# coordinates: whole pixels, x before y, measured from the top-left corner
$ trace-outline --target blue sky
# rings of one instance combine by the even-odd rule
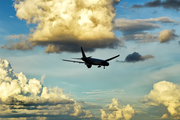
[[[148,7],[147,3],[154,2],[149,0],[138,0],[134,1],[126,0],[122,0],[115,7],[115,12],[109,11],[117,16],[106,18],[107,27],[103,27],[103,33],[97,26],[96,32],[87,25],[90,24],[86,18],[82,20],[80,24],[84,26],[80,26],[72,27],[64,36],[63,30],[67,30],[62,25],[64,19],[69,17],[60,18],[56,17],[51,27],[46,24],[45,24],[51,15],[57,12],[46,13],[46,7],[53,7],[48,5],[41,11],[34,12],[36,7],[31,10],[27,9],[28,0],[22,1],[22,6],[15,8],[15,5],[20,5],[21,3],[8,0],[2,0],[0,3],[0,45],[2,46],[11,40],[15,42],[0,49],[1,66],[4,71],[11,69],[3,66],[5,62],[1,61],[7,59],[11,65],[16,77],[21,72],[26,76],[28,80],[35,78],[42,83],[35,82],[29,90],[31,95],[20,93],[12,93],[8,91],[8,87],[3,89],[3,83],[6,79],[1,76],[0,89],[8,96],[7,101],[12,97],[23,102],[22,98],[18,95],[24,96],[27,99],[34,100],[37,98],[41,101],[44,88],[48,88],[50,97],[44,97],[48,102],[44,105],[33,102],[31,103],[40,114],[36,115],[33,110],[24,106],[18,107],[18,103],[12,104],[18,108],[9,110],[10,112],[0,114],[0,118],[33,119],[69,119],[128,120],[152,120],[163,119],[167,120],[176,119],[180,119],[179,103],[180,99],[178,93],[180,89],[179,75],[180,71],[180,62],[179,25],[179,11],[173,5],[168,8],[166,2],[174,2],[169,0],[162,1],[157,7]],[[105,69],[94,66],[89,70],[85,65],[65,62],[61,60],[81,57],[80,50],[76,50],[82,45],[86,45],[83,47],[86,52],[86,56],[92,56],[96,58],[107,59],[120,53],[120,57],[110,61],[110,65]],[[20,48],[11,46],[17,44],[18,38],[22,41],[34,41],[35,45],[33,50],[21,50],[27,44],[21,44]],[[51,99],[71,101],[72,98],[74,104],[65,103],[73,106],[68,109],[66,107],[60,108],[60,112],[54,108],[65,104],[60,103],[51,105]],[[129,55],[131,55],[136,51],[141,57],[135,62],[129,62],[124,59]],[[41,86],[39,84],[44,85],[41,89],[41,95],[33,95],[33,86],[35,91],[36,86]],[[111,48],[107,43],[107,39],[113,42],[114,40],[124,44],[118,45],[117,43]],[[85,25],[94,36],[88,37],[89,33],[84,28],[86,35],[80,31]],[[103,18],[104,10],[101,11],[93,16],[98,18],[98,14],[102,13],[102,20],[98,19],[100,22],[96,23],[100,25],[104,22]],[[8,108],[8,104],[3,102],[4,94],[0,94],[1,102],[2,106]],[[49,44],[54,45],[56,49],[49,49],[50,53],[46,53]],[[44,34],[43,30],[48,26],[51,31]],[[41,3],[32,2],[29,6],[41,5]],[[132,8],[134,4],[144,6],[140,8]],[[119,113],[116,111],[121,111],[122,117],[117,117]],[[82,37],[76,36],[76,30]],[[2,76],[11,76],[1,72]],[[113,7],[113,2],[106,5]],[[88,3],[96,6],[96,2],[93,3],[89,2]],[[55,3],[58,3],[58,0],[51,0]],[[60,88],[65,89],[62,94]],[[85,12],[85,16],[91,13]],[[11,78],[10,85],[13,80],[15,78]],[[23,110],[27,111],[24,116]],[[67,19],[65,23],[70,24]],[[55,7],[51,10],[58,10]],[[96,0],[99,1],[108,1],[106,0]],[[59,98],[53,97],[59,95]],[[108,31],[111,26],[112,30]],[[29,85],[30,81],[25,84]],[[110,35],[114,35],[113,39]],[[58,114],[50,114],[56,112]],[[71,12],[67,11],[68,15]],[[4,109],[0,108],[1,112]],[[72,39],[68,38],[70,35]],[[79,12],[73,14],[79,14]],[[70,33],[73,31],[73,35]],[[56,39],[58,35],[59,39]],[[64,114],[62,111],[66,111]],[[178,0],[173,1],[178,2]]]

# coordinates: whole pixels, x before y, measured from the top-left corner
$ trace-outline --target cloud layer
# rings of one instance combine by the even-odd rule
[[[161,24],[166,23],[178,23],[178,22],[173,20],[168,17],[157,17],[159,18],[142,19],[138,19],[132,20],[121,18],[116,19],[113,24],[114,26],[114,30],[117,30],[122,32],[123,34],[123,36],[119,38],[120,41],[135,40],[140,43],[150,42],[159,41],[162,43],[162,42],[166,42],[178,36],[175,34],[175,30],[165,30],[161,32],[160,31],[159,40],[158,38],[158,34],[156,33],[157,34],[148,33],[148,31],[160,28],[162,27],[158,24],[161,23]]]
[[[27,79],[25,75],[21,72],[19,73],[15,73],[12,68],[10,64],[7,60],[0,60],[0,114],[0,118],[15,119],[57,119],[61,118],[62,119],[69,119],[74,120],[72,119],[95,120],[100,120],[98,119],[107,120],[130,120],[135,113],[134,109],[130,105],[122,106],[119,105],[118,99],[113,98],[112,103],[102,109],[102,106],[91,103],[89,103],[82,101],[78,102],[71,98],[67,95],[63,93],[63,89],[57,87],[51,88],[44,87],[41,83],[45,77],[43,74],[41,82],[35,78],[31,79]],[[102,115],[95,116],[91,113],[90,109],[96,107],[96,109]],[[117,89],[116,92],[120,92]]]
[[[136,8],[151,7],[162,7],[168,9],[173,9],[177,11],[179,11],[180,5],[180,1],[178,0],[153,0],[155,1],[145,2],[144,5],[139,5],[135,4],[130,8]]]
[[[175,23],[177,22],[167,17],[159,17],[157,18],[143,19],[127,20],[129,19],[120,18],[116,19],[114,23],[114,29],[117,30],[124,32],[124,34],[132,33],[135,32],[135,33],[140,32],[147,30],[151,30],[162,27],[160,25],[155,23],[155,22],[166,23]]]
[[[0,112],[0,117],[3,118],[10,118],[24,116],[29,117],[27,116],[35,117],[36,119],[37,116],[42,117],[54,116],[55,117],[63,116],[68,117],[82,118],[92,118],[93,116],[89,110],[82,110],[80,104],[75,101],[75,100],[64,94],[62,89],[57,87],[53,88],[48,88],[43,86],[40,81],[35,78],[31,79],[27,79],[25,75],[21,72],[22,73],[14,73],[12,68],[10,64],[7,60],[0,60]]]
[[[27,23],[37,24],[36,28],[26,41],[30,41],[33,46],[38,46],[38,45],[47,47],[46,51],[47,53],[56,52],[66,51],[75,52],[79,51],[79,46],[85,47],[90,49],[88,50],[93,50],[93,48],[113,47],[118,45],[118,41],[113,32],[112,31],[113,27],[112,22],[115,15],[115,9],[113,5],[118,4],[121,0],[85,0],[87,1],[79,0],[67,0],[63,1],[55,0],[48,1],[40,0],[15,0],[14,7],[16,11],[16,15],[19,19],[28,21]],[[11,49],[15,49],[18,47],[14,47],[12,42],[9,46],[5,46],[4,48]],[[16,44],[21,44],[20,42]],[[26,49],[21,49],[24,50]]]

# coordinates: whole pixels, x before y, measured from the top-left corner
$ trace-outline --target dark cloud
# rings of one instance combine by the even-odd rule
[[[161,0],[153,0],[155,1],[147,2],[146,1],[145,6],[148,7],[157,7],[161,6]],[[172,1],[174,0],[170,0]]]
[[[135,52],[131,54],[130,54],[126,57],[124,62],[136,62],[146,60],[152,58],[153,58],[155,57],[151,55],[147,55],[143,56],[138,53],[139,52]]]
[[[135,4],[130,8],[136,8],[151,7],[162,7],[168,9],[173,9],[177,11],[179,11],[180,9],[179,10],[180,6],[180,1],[178,0],[162,0],[164,1],[160,0],[153,0],[155,1],[145,2],[144,5],[139,5]]]
[[[59,41],[43,42],[34,42],[33,44],[36,46],[41,46],[46,47],[46,48],[45,52],[48,53],[52,53],[54,52],[59,53],[64,51],[73,52],[80,52],[80,48],[81,46],[87,49],[84,51],[89,51],[91,52],[95,50],[97,48],[117,48],[115,47],[119,46],[120,42],[117,38],[115,39],[106,39],[93,41],[89,40],[85,41],[75,41],[77,40],[73,41],[74,40],[70,41]]]
[[[135,4],[130,8],[143,8],[144,6],[143,5],[139,5]]]
[[[121,46],[121,40],[120,42],[117,38],[115,39],[106,39],[93,41],[89,40],[85,41],[77,41],[79,40],[72,41],[74,40],[66,41],[35,41],[33,42],[29,40],[18,40],[18,42],[13,41],[9,41],[2,46],[0,47],[1,49],[14,50],[18,50],[27,51],[35,49],[36,46],[39,46],[46,47],[46,48],[45,52],[48,53],[55,53],[53,52],[60,53],[65,51],[72,52],[80,52],[80,48],[81,46],[87,49],[85,50],[90,52],[94,51],[97,48],[116,48],[117,46]]]
[[[122,18],[118,18],[120,19],[116,19],[114,23],[114,30],[122,31],[124,34],[134,33],[143,31],[148,30],[153,30],[161,27],[160,26],[160,25],[153,23],[148,21],[148,19],[140,19],[130,20]]]

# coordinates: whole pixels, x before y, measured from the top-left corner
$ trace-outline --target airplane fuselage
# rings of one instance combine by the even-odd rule
[[[95,65],[104,66],[109,66],[109,63],[107,61],[99,59],[93,58],[89,58],[82,61],[86,62],[84,63],[87,64]]]

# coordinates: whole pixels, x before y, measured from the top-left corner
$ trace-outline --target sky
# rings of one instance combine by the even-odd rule
[[[0,3],[0,105],[0,120],[35,120],[55,120],[59,119],[68,120],[160,120],[158,119],[171,120],[180,119],[180,83],[179,79],[180,75],[180,41],[179,34],[180,30],[179,26],[180,0],[85,0],[12,0],[1,0]],[[72,63],[61,60],[82,57],[80,46],[84,49],[86,56],[90,56],[101,59],[107,59],[120,54],[120,57],[108,62],[111,64],[105,68],[101,67],[93,66],[89,69],[84,64]]]

